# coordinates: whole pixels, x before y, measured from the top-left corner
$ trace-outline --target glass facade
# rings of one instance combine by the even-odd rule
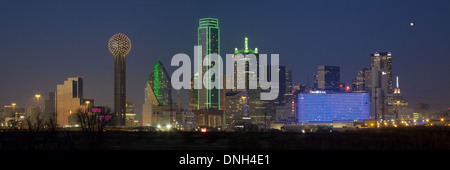
[[[377,68],[379,72],[383,73],[381,74],[387,76],[385,80],[379,83],[379,86],[384,90],[386,94],[391,94],[394,92],[393,87],[393,82],[392,63],[392,54],[389,52],[384,52],[378,53],[380,52],[376,52],[371,54],[371,67],[373,71],[375,67],[376,68]]]
[[[148,79],[148,85],[150,86],[151,90],[155,97],[150,97],[146,100],[151,99],[155,99],[156,97],[157,102],[149,102],[152,103],[156,103],[159,105],[163,106],[167,106],[171,104],[172,100],[172,92],[171,94],[172,88],[170,78],[163,65],[159,60],[154,67],[153,70]]]
[[[339,91],[340,77],[340,67],[336,66],[318,66],[317,79],[317,89],[324,90]]]
[[[323,91],[319,91],[316,93],[300,93],[298,96],[298,120],[300,123],[317,122],[345,121],[365,120],[369,119],[369,93],[334,93],[330,94]]]
[[[262,90],[259,84],[259,55],[257,47],[253,49],[249,48],[249,41],[248,37],[245,37],[244,42],[244,48],[241,49],[235,48],[235,58],[237,54],[241,54],[245,57],[241,58],[237,58],[233,64],[234,87],[231,91],[226,93],[226,112],[227,116],[233,117],[233,123],[237,123],[248,122],[255,124],[265,124],[264,113],[268,112],[265,105],[269,103],[266,101],[262,101],[260,95]],[[239,74],[242,72],[238,72],[238,63],[244,63],[245,69],[243,74]],[[256,66],[253,69],[250,63],[251,61],[249,57],[250,53],[251,54],[255,55],[256,63],[251,63]],[[238,85],[239,79],[245,80],[244,85],[245,89],[237,89]],[[256,89],[252,89],[249,82],[256,82]],[[270,66],[268,66],[267,74],[270,75]],[[280,87],[282,83],[283,78],[280,78]],[[233,94],[233,93],[241,92],[238,94]],[[226,123],[230,122],[228,118]],[[232,81],[227,79],[226,81]],[[270,79],[270,76],[267,77]]]
[[[218,19],[210,18],[203,18],[199,20],[198,35],[198,46],[202,46],[202,50],[198,57],[198,62],[202,62],[204,57],[208,56],[210,54],[220,54],[220,30],[218,24]],[[221,90],[215,88],[209,90],[205,88],[195,90],[197,94],[195,94],[197,99],[196,104],[192,104],[197,108],[193,108],[198,110],[203,109],[221,109],[221,103],[220,99],[222,94]],[[203,66],[201,71],[203,74],[207,74],[206,72],[212,67],[210,66]],[[219,73],[212,76],[212,79],[216,79],[219,80],[217,76],[221,76],[222,73]],[[193,70],[198,74],[201,70]],[[211,77],[210,75],[206,75],[206,77]],[[203,84],[200,81],[199,84]],[[223,82],[219,82],[220,85]],[[201,74],[197,76],[202,76]],[[208,84],[207,86],[212,86]],[[218,63],[220,67],[220,63]],[[221,68],[218,69],[221,70]]]

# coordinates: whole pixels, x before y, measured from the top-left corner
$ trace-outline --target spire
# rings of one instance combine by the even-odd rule
[[[244,43],[245,49],[244,48],[245,51],[243,52],[248,53],[249,52],[248,45],[248,39],[249,38],[245,37],[245,45]]]
[[[399,80],[397,75],[396,77],[396,84],[397,90],[399,87]]]
[[[396,76],[396,88],[394,92],[394,94],[400,94],[399,81],[398,76]]]

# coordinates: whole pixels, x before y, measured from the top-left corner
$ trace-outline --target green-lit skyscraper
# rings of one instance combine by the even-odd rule
[[[146,94],[146,100],[153,100],[151,101],[146,101],[146,103],[150,103],[162,106],[167,106],[171,105],[172,100],[171,97],[171,92],[172,88],[169,75],[166,71],[163,65],[159,60],[154,67],[152,71],[152,72],[148,78],[147,83],[148,89],[146,89],[147,93]]]
[[[220,54],[220,30],[218,24],[218,19],[210,18],[203,18],[199,20],[198,35],[198,46],[201,46],[202,48],[197,57],[197,62],[202,62],[204,58],[211,54]],[[209,90],[204,87],[200,89],[191,89],[191,107],[196,110],[220,110],[222,106],[221,101],[221,96],[224,96],[222,90],[216,88]],[[202,80],[197,76],[204,76],[198,74],[200,73],[205,74],[212,67],[208,66],[198,67],[199,70],[194,70],[194,81],[198,81],[198,85],[202,86],[204,84],[198,80]],[[218,80],[218,76],[222,76],[222,73],[219,73],[212,76],[213,80]],[[206,77],[212,77],[207,74]],[[223,82],[217,82],[220,84]],[[219,64],[218,62],[214,64]],[[197,64],[201,65],[200,63]],[[221,70],[221,68],[218,69]]]
[[[179,110],[179,106],[174,106],[172,102],[172,89],[171,80],[162,63],[158,61],[153,68],[151,73],[147,80],[145,91],[145,102],[142,108],[142,126],[155,126],[155,128],[157,124],[162,124],[171,125],[172,123],[176,123],[175,118],[176,111]]]

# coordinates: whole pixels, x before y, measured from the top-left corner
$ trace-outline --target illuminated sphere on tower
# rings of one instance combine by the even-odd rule
[[[131,42],[129,38],[126,35],[119,33],[114,35],[110,38],[108,45],[110,52],[114,55],[119,55],[117,54],[123,55],[127,55],[131,48]]]
[[[131,48],[131,42],[129,38],[123,34],[119,33],[114,35],[110,38],[108,43],[108,47],[110,51],[114,56],[114,112],[116,123],[116,125],[123,126],[126,122],[125,117],[126,119],[126,56],[129,52]]]

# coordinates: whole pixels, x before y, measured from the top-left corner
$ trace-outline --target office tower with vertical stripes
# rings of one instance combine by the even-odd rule
[[[210,54],[220,54],[220,32],[218,19],[210,18],[203,18],[199,20],[198,35],[198,45],[201,49],[196,57],[197,57],[198,66],[203,65],[203,66],[198,68],[198,70],[194,70],[194,77],[193,81],[196,81],[197,86],[203,86],[203,81],[202,83],[203,76],[207,77],[211,77],[214,81],[219,80],[219,76],[223,76],[221,72],[211,75],[202,75],[209,73],[207,72],[212,66],[205,65],[201,64],[206,57],[210,58]],[[222,107],[221,99],[223,95],[223,90],[215,88],[209,89],[206,87],[197,87],[195,90],[194,87],[191,91],[191,104],[192,109],[197,110],[221,110],[223,106]],[[221,63],[213,63],[213,66],[217,65],[220,67]],[[210,84],[206,84],[206,86],[211,86]],[[218,82],[220,84],[224,82]],[[223,68],[218,68],[220,70]]]

